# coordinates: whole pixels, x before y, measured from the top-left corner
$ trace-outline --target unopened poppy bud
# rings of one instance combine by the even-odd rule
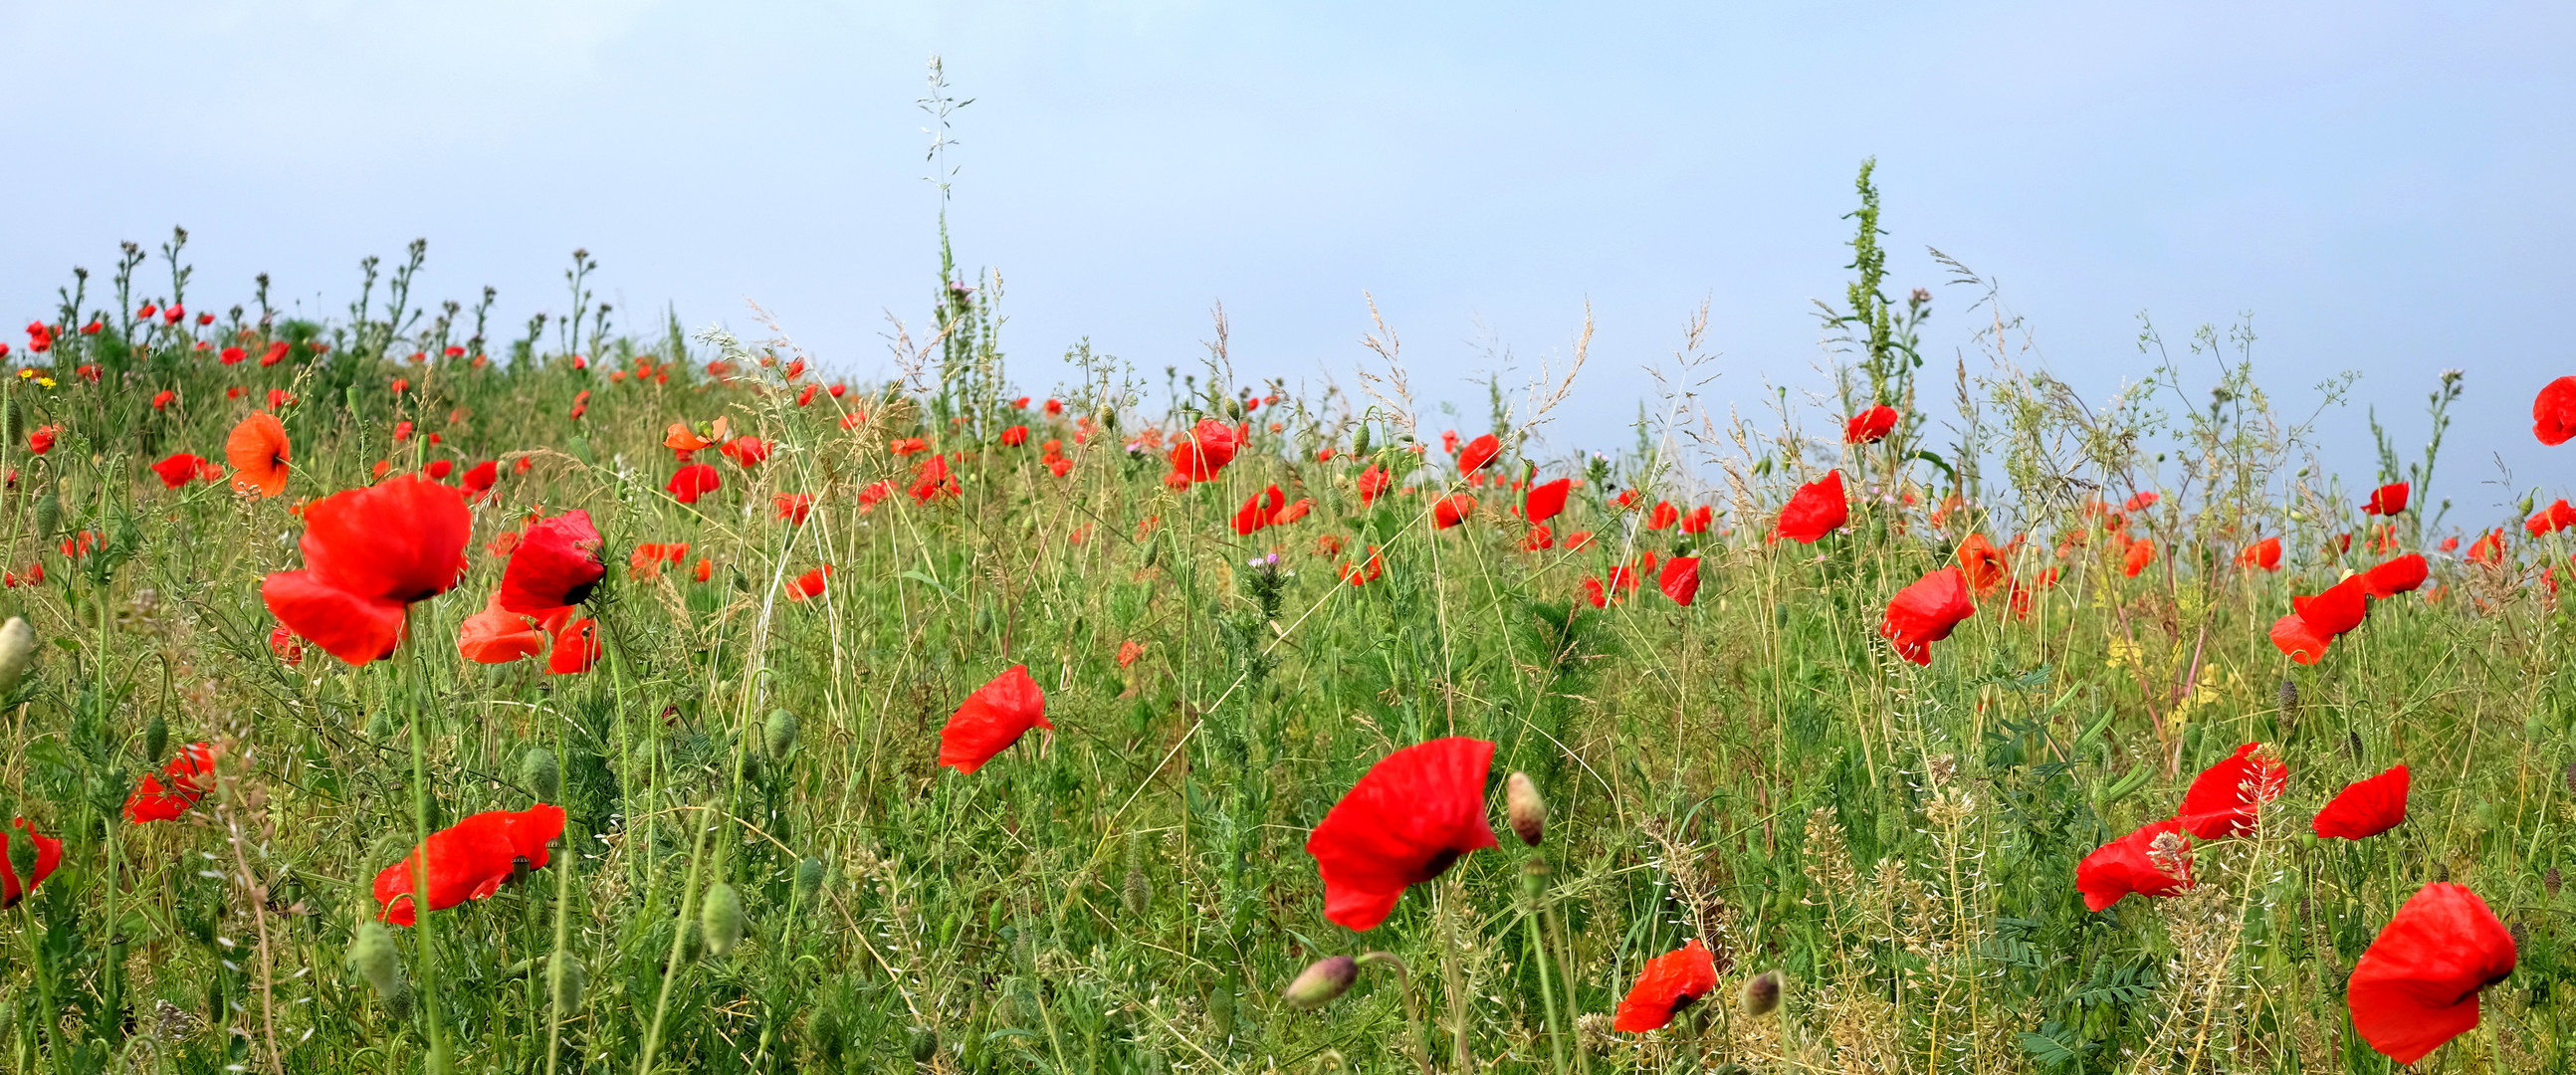
[[[38,540],[42,542],[50,542],[59,525],[62,510],[59,495],[50,491],[37,501],[34,521]]]
[[[927,1064],[938,1052],[938,1039],[934,1030],[926,1027],[915,1027],[910,1032],[908,1038],[908,1050],[915,1063]]]
[[[530,746],[522,756],[521,773],[523,782],[540,802],[553,802],[558,798],[561,782],[560,764],[555,754],[543,746]]]
[[[1317,1009],[1342,995],[1356,980],[1359,965],[1351,956],[1337,955],[1313,963],[1296,977],[1282,993],[1282,1001],[1292,1009],[1307,1011]]]
[[[1534,847],[1540,843],[1543,835],[1547,811],[1546,806],[1533,781],[1523,772],[1515,771],[1506,780],[1506,809],[1509,825],[1525,844]]]
[[[586,969],[577,956],[565,951],[550,963],[549,974],[550,989],[555,1006],[562,1012],[571,1012],[581,1005],[586,985]]]
[[[1371,437],[1369,428],[1364,422],[1359,428],[1354,439],[1352,452],[1354,456],[1364,458],[1369,454],[1371,447]]]
[[[775,709],[768,714],[764,730],[764,745],[772,761],[783,761],[796,742],[798,731],[798,722],[794,715],[785,709]]]
[[[15,878],[26,878],[36,876],[36,866],[39,849],[32,839],[12,838],[6,826],[0,826],[0,844],[6,844],[6,858]]]
[[[794,886],[795,901],[798,907],[809,912],[818,905],[825,879],[826,865],[821,859],[809,857],[799,863]]]
[[[368,982],[381,997],[390,999],[402,989],[402,975],[396,945],[388,929],[377,921],[368,921],[359,928],[347,951],[347,965]]]
[[[1749,1015],[1758,1017],[1771,1013],[1778,1007],[1781,993],[1781,978],[1779,972],[1775,970],[1765,972],[1747,979],[1742,987],[1740,1000],[1743,1010]]]
[[[681,929],[680,952],[683,963],[695,963],[706,955],[706,947],[700,925],[697,921],[685,922]]]
[[[168,728],[166,720],[163,715],[156,713],[147,724],[144,734],[143,752],[146,760],[157,761],[164,757],[168,746]]]
[[[729,883],[719,881],[707,891],[701,911],[700,922],[706,947],[710,954],[721,957],[731,951],[743,937],[745,916],[739,895]]]
[[[36,638],[31,626],[21,617],[12,616],[5,624],[0,624],[0,695],[14,691],[31,669],[36,656]]]

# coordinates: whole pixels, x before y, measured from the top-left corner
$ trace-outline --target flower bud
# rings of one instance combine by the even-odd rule
[[[1541,843],[1547,814],[1546,806],[1533,781],[1524,772],[1514,771],[1508,778],[1506,784],[1506,809],[1509,825],[1525,844],[1534,847]]]
[[[553,803],[559,797],[561,781],[560,765],[555,753],[542,746],[531,746],[521,755],[521,780],[540,802]]]
[[[938,1038],[935,1031],[927,1027],[915,1027],[908,1034],[908,1050],[915,1063],[927,1064],[938,1052]]]
[[[0,694],[6,694],[15,690],[33,666],[36,654],[37,642],[31,626],[21,617],[12,616],[5,624],[0,624]]]
[[[1740,1000],[1742,1009],[1749,1015],[1758,1017],[1771,1013],[1778,1008],[1782,990],[1781,975],[1774,969],[1749,978],[1742,985]]]
[[[729,883],[719,881],[707,891],[701,910],[700,922],[706,947],[710,954],[721,957],[731,951],[740,941],[744,932],[745,914],[739,895]]]
[[[147,761],[157,763],[164,758],[168,747],[169,730],[166,720],[162,714],[156,713],[147,724],[144,734],[143,753]]]
[[[773,761],[784,761],[795,744],[798,733],[798,722],[793,714],[783,708],[772,710],[768,715],[764,729],[764,743],[769,759]]]
[[[568,1013],[578,1009],[582,1002],[586,986],[586,969],[578,957],[565,951],[551,961],[549,969],[549,984],[554,1003],[559,1012]]]
[[[794,898],[798,909],[810,914],[819,904],[826,876],[826,864],[819,858],[807,857],[799,863],[794,884]]]
[[[359,928],[347,951],[347,965],[368,982],[381,997],[390,999],[404,987],[396,945],[388,929],[377,921],[368,921]]]
[[[1282,993],[1281,1000],[1290,1008],[1302,1011],[1317,1009],[1342,995],[1355,981],[1358,971],[1358,964],[1351,956],[1337,955],[1313,963],[1296,977]]]

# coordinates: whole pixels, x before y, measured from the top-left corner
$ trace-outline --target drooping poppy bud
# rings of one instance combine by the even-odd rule
[[[1310,1011],[1321,1007],[1344,994],[1356,980],[1359,966],[1354,958],[1344,955],[1336,955],[1313,963],[1298,975],[1281,993],[1281,1002],[1295,1010]]]
[[[371,986],[381,998],[389,1001],[403,992],[405,987],[397,946],[388,929],[380,923],[371,920],[361,924],[346,953],[347,965]]]
[[[542,746],[530,746],[521,758],[521,779],[539,802],[555,802],[560,792],[561,771],[558,759],[552,751]]]
[[[549,983],[551,996],[558,1012],[568,1013],[580,1007],[586,990],[586,967],[577,956],[569,952],[560,952],[549,964]]]
[[[1747,1015],[1758,1017],[1769,1014],[1778,1008],[1782,990],[1782,980],[1779,971],[1773,970],[1748,978],[1741,988],[1740,1005]]]
[[[728,882],[718,881],[705,894],[700,917],[701,930],[709,954],[720,957],[730,952],[741,940],[744,932],[745,914],[739,894]]]
[[[781,708],[772,710],[767,716],[763,731],[763,744],[770,761],[783,761],[794,747],[799,729],[796,717],[786,709]]]

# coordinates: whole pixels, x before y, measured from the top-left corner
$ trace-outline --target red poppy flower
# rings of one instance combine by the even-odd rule
[[[2403,512],[2408,502],[2410,488],[2408,483],[2398,482],[2380,486],[2370,494],[2361,509],[2364,514],[2387,516],[2394,516]]]
[[[2501,531],[2491,531],[2472,543],[2466,557],[2470,563],[2501,564],[2505,556],[2506,546]]]
[[[1647,524],[1649,530],[1660,530],[1674,526],[1680,520],[1680,511],[1668,501],[1658,501],[1649,512]]]
[[[1646,960],[1637,981],[1617,1007],[1612,1030],[1636,1033],[1664,1028],[1676,1014],[1714,989],[1718,981],[1712,954],[1698,938],[1693,938],[1683,948]]]
[[[1967,583],[1960,569],[1953,567],[1933,571],[1898,592],[1889,602],[1879,633],[1894,645],[1899,657],[1922,666],[1930,665],[1929,644],[1949,637],[1957,624],[1976,613],[1970,598]]]
[[[513,877],[522,858],[531,870],[544,867],[550,860],[547,844],[563,834],[566,814],[560,806],[539,803],[523,811],[489,811],[468,816],[455,825],[431,834],[428,839],[400,862],[381,871],[374,880],[373,893],[384,908],[379,918],[394,925],[409,926],[416,923],[414,870],[426,852],[427,900],[431,911],[447,909],[471,899],[486,899]]]
[[[189,453],[176,453],[152,465],[150,469],[155,473],[167,488],[176,489],[185,485],[196,477],[206,461],[202,457]]]
[[[2476,1027],[2480,1018],[2480,992],[2513,973],[2518,955],[2512,935],[2477,895],[2457,883],[2431,882],[2403,905],[2357,962],[2347,985],[2347,998],[2355,1030],[2375,1049],[2400,1064],[2412,1064],[2445,1042]]]
[[[799,602],[818,597],[825,591],[828,576],[832,570],[831,565],[825,565],[809,571],[789,581],[785,592],[791,601]]]
[[[942,496],[955,497],[961,493],[960,483],[951,473],[945,455],[931,455],[915,466],[915,478],[907,493],[918,503],[927,503]]]
[[[1122,642],[1116,657],[1116,662],[1119,668],[1124,669],[1131,667],[1137,659],[1141,657],[1145,650],[1145,644],[1134,640],[1130,639]]]
[[[499,593],[495,593],[482,611],[466,617],[460,625],[458,647],[460,655],[470,661],[482,664],[502,664],[545,653],[545,640],[532,616],[512,611],[502,606]],[[547,614],[558,618],[569,613],[569,609],[556,609]]]
[[[216,751],[210,743],[197,743],[186,747],[156,775],[147,774],[130,795],[124,808],[128,823],[175,820],[212,788]]]
[[[2122,569],[2125,576],[2134,578],[2154,561],[2156,550],[2154,542],[2150,539],[2141,538],[2131,541],[2123,556]]]
[[[485,461],[469,468],[460,476],[459,483],[462,490],[468,495],[469,499],[478,500],[492,488],[497,481],[497,461]]]
[[[1001,432],[1000,439],[1005,446],[1015,447],[1024,446],[1031,433],[1026,425],[1014,425]]]
[[[2100,912],[2132,893],[2154,899],[2178,895],[2192,887],[2190,845],[2178,818],[2150,823],[2097,849],[2079,863],[2076,874],[2077,886],[2089,911]]]
[[[500,607],[528,615],[540,615],[585,601],[606,572],[600,553],[605,542],[584,509],[576,509],[553,518],[540,520],[528,526],[509,556],[496,600]]]
[[[1553,547],[1554,541],[1551,528],[1543,524],[1536,524],[1529,527],[1523,539],[1523,548],[1527,551],[1542,551]]]
[[[714,467],[704,464],[691,464],[680,468],[666,485],[666,490],[681,504],[694,504],[700,497],[721,489],[721,480]]]
[[[1590,531],[1577,531],[1568,535],[1561,545],[1563,550],[1569,552],[1580,551],[1590,546],[1593,536]]]
[[[1879,442],[1891,433],[1900,420],[1900,412],[1890,406],[1878,405],[1852,416],[1846,423],[1846,444],[1867,444]]]
[[[2380,774],[2350,784],[2324,807],[2312,820],[2312,829],[2317,836],[2358,840],[2386,832],[2406,820],[2411,777],[2407,766],[2400,764]]]
[[[1285,502],[1284,493],[1274,484],[1246,501],[1234,516],[1232,524],[1235,533],[1247,536],[1273,524],[1276,515],[1283,509]]]
[[[1699,557],[1674,557],[1664,565],[1659,578],[1659,587],[1664,594],[1683,606],[1691,605],[1700,586]]]
[[[1477,436],[1457,453],[1456,461],[1461,474],[1470,474],[1481,470],[1499,454],[1500,446],[1498,438],[1492,434]]]
[[[457,489],[403,474],[377,486],[341,492],[313,502],[302,512],[308,526],[300,541],[307,568],[268,575],[262,590],[266,604],[279,622],[350,664],[364,664],[390,654],[402,636],[409,604],[450,590],[464,566],[463,551],[471,533],[471,518]]]
[[[2177,818],[2193,837],[2206,840],[2251,834],[2259,807],[2277,797],[2286,785],[2286,768],[2261,742],[2244,743],[2235,753],[2202,771],[2187,789]]]
[[[553,630],[553,645],[548,657],[547,673],[557,675],[584,673],[596,665],[603,652],[597,636],[597,620],[589,618],[573,619]],[[572,610],[559,610],[557,621]]]
[[[814,502],[814,494],[796,493],[780,493],[773,496],[776,518],[788,520],[799,525],[806,521]]]
[[[162,390],[153,397],[152,406],[157,411],[166,409],[170,403],[177,399],[177,393],[172,390]]]
[[[2278,571],[2280,566],[2281,546],[2279,537],[2268,537],[2254,543],[2241,552],[2236,562],[2241,566],[2258,567],[2266,571]]]
[[[941,733],[942,744],[937,763],[954,768],[962,775],[971,775],[1033,728],[1054,730],[1045,717],[1045,695],[1023,665],[1014,665],[968,696],[954,712]]]
[[[2526,530],[2533,538],[2568,528],[2576,525],[2576,507],[2572,507],[2567,499],[2561,498],[2531,517],[2526,523]]]
[[[1972,533],[1956,550],[1956,559],[1964,577],[1977,595],[1983,597],[2008,579],[2008,570],[2002,553],[1982,533]]]
[[[1562,512],[1572,483],[1571,479],[1562,478],[1535,486],[1525,496],[1524,511],[1525,518],[1532,523],[1543,523],[1555,517]]]
[[[1393,479],[1391,475],[1378,465],[1373,463],[1365,468],[1356,481],[1364,506],[1372,504],[1375,499],[1382,495],[1392,483]]]
[[[1340,577],[1350,586],[1360,586],[1380,578],[1383,572],[1383,565],[1379,547],[1371,544],[1365,561],[1356,566],[1346,561],[1340,567]]]
[[[1236,429],[1210,417],[1200,420],[1189,433],[1177,439],[1169,455],[1173,473],[1181,475],[1191,482],[1212,481],[1235,456],[1237,448]]]
[[[1848,518],[1848,507],[1841,477],[1837,469],[1830,470],[1824,478],[1800,485],[1779,514],[1776,530],[1777,536],[1810,544],[1843,526]]]
[[[1702,505],[1683,515],[1680,528],[1683,533],[1696,535],[1706,532],[1713,523],[1714,511],[1710,505]]]
[[[9,832],[8,827],[0,827],[0,911],[12,907],[55,872],[63,856],[63,842],[43,836],[22,816],[12,823],[35,848],[31,873],[23,878],[16,872],[13,842],[21,837]]]
[[[1463,493],[1457,493],[1442,498],[1434,504],[1433,515],[1436,529],[1448,529],[1459,525],[1471,518],[1478,504],[1474,498]]]
[[[1278,526],[1290,524],[1303,519],[1311,512],[1313,505],[1311,498],[1301,498],[1276,512],[1271,521],[1271,525]]]
[[[2330,647],[2335,636],[2319,631],[2303,617],[2295,612],[2279,618],[2268,633],[2272,643],[2296,664],[2311,665],[2318,663]]]
[[[750,436],[744,436],[725,441],[719,448],[720,453],[732,460],[738,465],[747,468],[758,465],[767,459],[772,450],[773,442]]]
[[[2360,576],[2364,581],[2364,591],[2368,597],[2384,599],[2416,590],[2427,580],[2429,570],[2427,560],[2419,554],[2408,554],[2370,568]]]
[[[2533,411],[2535,436],[2543,445],[2557,446],[2576,436],[2576,376],[2559,377],[2545,385],[2536,396]]]
[[[273,654],[290,667],[299,666],[304,654],[302,641],[289,629],[281,625],[272,629],[268,639],[268,644]]]
[[[1495,744],[1482,740],[1452,736],[1400,749],[1377,762],[1326,815],[1304,846],[1316,858],[1326,891],[1325,917],[1344,926],[1361,932],[1375,927],[1390,913],[1407,887],[1438,877],[1467,852],[1499,846],[1486,818],[1485,788]]]
[[[49,424],[38,428],[31,432],[28,439],[29,452],[36,455],[46,455],[55,444],[61,427]]]

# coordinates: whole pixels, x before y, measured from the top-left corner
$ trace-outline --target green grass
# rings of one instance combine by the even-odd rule
[[[1014,408],[989,309],[948,290],[918,378],[797,403],[789,349],[610,332],[603,313],[550,344],[533,325],[515,361],[454,309],[426,324],[363,306],[331,324],[122,325],[141,284],[97,301],[107,327],[33,358],[55,381],[6,380],[7,564],[42,563],[46,581],[0,591],[42,640],[37,672],[7,700],[0,802],[69,844],[62,869],[0,923],[0,1071],[416,1071],[512,1071],[1460,1071],[1938,1071],[2393,1070],[2349,1032],[2340,981],[2398,902],[2439,876],[2472,886],[2522,938],[2521,968],[2486,994],[2487,1024],[2426,1060],[2431,1070],[2563,1070],[2559,869],[2570,792],[2566,625],[2536,567],[2569,551],[2538,540],[2495,567],[2437,553],[2432,585],[2382,606],[2315,667],[2290,666],[2264,635],[2288,601],[2378,557],[2322,555],[2360,497],[2315,486],[2300,425],[2276,417],[2240,359],[2207,404],[2156,358],[2145,386],[2081,412],[2053,381],[2009,369],[1960,381],[1967,433],[1942,445],[1919,417],[1877,447],[1777,434],[1725,438],[1685,401],[1659,404],[1635,454],[1569,468],[1508,428],[1502,474],[1587,477],[1555,532],[1592,531],[1588,549],[1525,551],[1513,493],[1461,485],[1437,446],[1417,458],[1395,413],[1330,396],[1260,407],[1254,441],[1217,482],[1175,494],[1139,435],[1241,410],[1227,369],[1151,413],[1115,360],[1091,358],[1060,419]],[[415,606],[404,651],[367,667],[272,657],[260,578],[301,566],[291,505],[439,460],[504,462],[457,590]],[[1394,748],[1449,734],[1493,740],[1497,831],[1505,773],[1530,773],[1551,809],[1544,844],[1471,853],[1366,935],[1327,923],[1306,832],[1370,765]],[[375,874],[414,844],[416,794],[434,823],[538,801],[531,749],[556,756],[569,846],[549,867],[397,936],[405,991],[389,998],[346,967]],[[592,600],[607,658],[580,676],[460,661],[457,627],[497,585],[503,561],[484,547],[538,509],[587,508],[608,537],[609,580]],[[2075,863],[2102,842],[2169,813],[2197,769],[2254,739],[2276,744],[2293,776],[2254,838],[2202,846],[2192,895],[2084,911]],[[1917,669],[1875,635],[1884,602],[1974,532],[2029,535],[2015,573],[2060,572],[2016,620],[1999,592]],[[295,474],[281,499],[160,486],[144,467],[176,450],[209,455],[271,388],[287,389]],[[967,693],[1015,662],[1030,666],[1056,724],[967,777],[934,766],[940,726]],[[1717,952],[1721,986],[1671,1030],[1617,1035],[1606,1019],[1644,961],[1699,936]],[[127,826],[117,811],[158,741],[224,743],[221,785],[178,822]],[[2345,783],[2404,760],[2417,774],[2410,821],[2358,846],[2304,837],[2307,815]],[[669,499],[665,426],[718,418],[780,447],[756,469],[715,459],[726,488],[692,507]],[[1582,601],[1581,579],[1685,544],[1706,559],[1694,606],[1642,590],[1605,610]],[[1770,511],[1830,465],[1852,480],[1852,524],[1815,546],[1763,542]],[[1864,323],[1861,395],[1914,407],[1913,310],[1890,323],[1883,303]],[[1474,522],[1439,532],[1415,492],[1361,505],[1353,479],[1372,460],[1483,502]],[[2160,548],[2149,571],[2125,578],[2087,501],[2165,490],[2127,524]],[[1391,952],[1319,1012],[1290,1011],[1279,992],[1314,959]],[[896,437],[963,454],[959,499],[915,504]],[[1709,535],[1648,530],[1607,498],[1625,488],[1725,512]],[[699,956],[697,903],[720,878],[740,892],[748,936],[727,956]],[[1232,512],[1271,482],[1317,506],[1303,522],[1240,538]],[[686,541],[712,578],[628,571],[636,543]],[[1787,983],[1775,1016],[1735,1008],[1738,984],[1775,968]],[[2277,576],[2232,566],[2237,547],[2271,533],[2291,550]],[[576,1004],[549,1004],[546,966],[566,952],[587,970]],[[253,361],[227,366],[190,344],[244,334]],[[833,565],[819,601],[784,600],[787,578]],[[772,518],[776,493],[818,496],[801,528]],[[1338,571],[1374,544],[1385,575],[1355,588]],[[761,742],[779,709],[799,724],[783,757]],[[263,369],[267,340],[331,342]],[[1038,462],[1048,438],[1076,462],[1063,478]],[[669,382],[611,379],[648,356]],[[74,560],[58,545],[87,529],[100,547]],[[31,457],[27,431],[50,423],[57,446]],[[2401,545],[2436,536],[2409,514]]]

